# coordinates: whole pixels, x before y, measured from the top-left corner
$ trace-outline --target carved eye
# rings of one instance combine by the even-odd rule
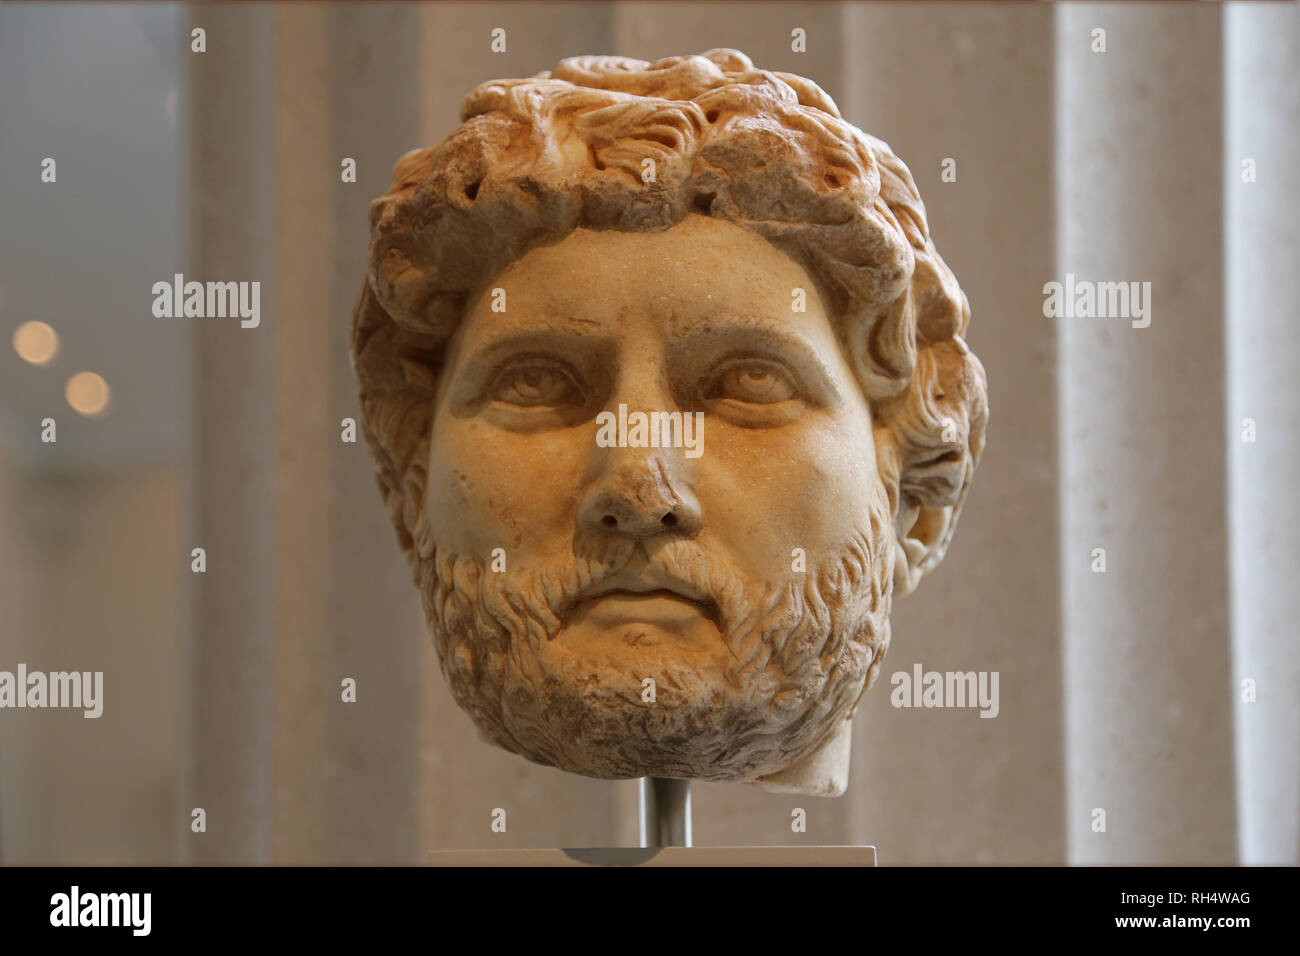
[[[510,405],[524,407],[551,407],[568,404],[581,404],[582,396],[573,376],[558,362],[534,359],[505,369],[498,377],[490,390],[490,399]]]
[[[711,399],[721,399],[760,405],[780,403],[794,398],[797,393],[796,386],[787,372],[775,363],[756,359],[745,359],[726,366],[713,378],[702,396]]]

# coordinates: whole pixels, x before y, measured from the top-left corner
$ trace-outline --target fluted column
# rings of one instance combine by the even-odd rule
[[[1223,160],[1227,302],[1229,500],[1233,651],[1240,859],[1242,863],[1283,864],[1300,862],[1300,649],[1294,628],[1300,614],[1296,577],[1300,566],[1300,500],[1292,480],[1300,465],[1300,440],[1294,422],[1300,399],[1295,304],[1300,301],[1300,242],[1296,224],[1300,219],[1295,170],[1300,159],[1300,74],[1300,16],[1295,5],[1234,5],[1225,9],[1225,153]]]
[[[190,538],[184,549],[204,548],[207,571],[193,575],[189,589],[191,626],[187,639],[190,739],[179,842],[181,860],[199,862],[268,862],[270,858],[270,756],[267,746],[271,730],[273,575],[272,571],[273,401],[273,320],[265,313],[258,329],[242,329],[239,322],[193,320],[192,444],[188,478]],[[191,54],[187,125],[190,132],[190,247],[188,280],[262,281],[263,313],[272,312],[270,196],[272,189],[269,13],[266,9],[211,5],[193,8],[190,25],[205,29],[207,53]],[[196,807],[205,810],[207,833],[193,833],[189,813]]]
[[[364,271],[368,201],[387,187],[392,160],[415,143],[417,33],[415,8],[288,5],[269,10],[207,7],[194,11],[194,23],[208,29],[208,53],[195,57],[193,279],[262,280],[262,319],[257,329],[219,320],[199,320],[195,355],[194,542],[207,549],[207,573],[194,575],[193,668],[197,711],[190,804],[207,810],[207,833],[186,835],[195,859],[211,861],[346,862],[418,862],[425,858],[419,799],[421,681],[438,678],[426,657],[417,600],[377,492],[364,442],[344,442],[342,419],[360,417],[348,352],[349,312]],[[341,177],[343,159],[356,160],[356,183]],[[356,681],[356,702],[343,700],[343,679]]]
[[[416,129],[417,14],[411,7],[289,5],[277,9],[274,26],[276,135],[275,266],[278,288],[275,329],[276,513],[276,666],[273,849],[275,859],[300,861],[419,862],[426,856],[420,838],[418,726],[423,654],[418,606],[374,487],[373,470],[363,441],[344,442],[342,421],[360,418],[348,347],[351,306],[365,269],[368,202],[386,187],[392,156],[410,147]],[[343,680],[355,680],[356,702],[343,701]],[[343,160],[356,162],[356,182],[343,181]]]
[[[1058,318],[1061,420],[1062,526],[1069,859],[1077,863],[1229,863],[1236,855],[1229,655],[1222,291],[1221,9],[1217,6],[1086,4],[1057,7],[1058,281],[1150,283],[1145,317]]]

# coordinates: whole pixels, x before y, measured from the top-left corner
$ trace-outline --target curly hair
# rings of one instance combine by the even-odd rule
[[[377,464],[378,481],[403,548],[415,567],[435,393],[444,350],[472,294],[533,247],[558,241],[576,229],[665,230],[693,213],[725,219],[761,235],[807,269],[830,307],[842,347],[873,411],[878,458],[899,535],[895,592],[906,593],[945,553],[984,443],[988,396],[983,368],[964,342],[970,305],[930,238],[924,206],[910,172],[888,146],[843,120],[833,100],[812,81],[792,74],[759,70],[738,50],[719,49],[650,62],[614,56],[575,56],[532,78],[484,82],[464,97],[460,126],[440,144],[406,153],[394,167],[391,189],[371,205],[368,271],[353,312],[352,347],[366,437]]]

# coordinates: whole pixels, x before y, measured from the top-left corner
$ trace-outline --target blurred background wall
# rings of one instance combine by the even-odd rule
[[[894,644],[880,680],[858,713],[849,794],[837,799],[778,796],[735,785],[694,785],[697,844],[877,844],[882,863],[1296,862],[1300,852],[1300,655],[1295,642],[1298,505],[1287,480],[1297,466],[1297,188],[1300,22],[1294,5],[730,3],[0,6],[0,331],[44,320],[62,337],[54,363],[34,368],[5,347],[0,375],[0,668],[104,670],[105,711],[98,721],[67,711],[0,711],[0,859],[6,862],[421,862],[433,848],[635,845],[636,784],[593,781],[538,767],[480,742],[444,686],[362,445],[340,441],[340,421],[359,416],[346,346],[350,309],[364,271],[368,209],[401,153],[450,133],[464,92],[485,79],[530,75],[584,52],[656,58],[729,45],[764,67],[816,80],[851,122],[889,142],[918,180],[937,245],[972,300],[971,344],[988,369],[992,415],[988,447],[948,559],[894,614]],[[185,277],[262,282],[262,324],[153,318],[151,284]],[[888,675],[923,668],[1000,672],[1000,715],[890,707]],[[1152,282],[1152,323],[1043,317],[1043,283],[1078,278]],[[102,373],[113,391],[107,416],[83,419],[62,398],[69,373]],[[807,833],[790,832],[792,808],[807,810]],[[43,158],[57,158],[57,183],[40,181]],[[57,419],[58,442],[39,440],[44,417]],[[342,678],[357,680],[356,703],[339,699]],[[206,31],[206,53],[190,52],[192,28]],[[357,182],[340,181],[342,159],[356,160]],[[489,828],[496,807],[509,815],[505,834]],[[490,51],[495,27],[506,30],[506,52]],[[205,549],[206,572],[190,572],[195,547]]]

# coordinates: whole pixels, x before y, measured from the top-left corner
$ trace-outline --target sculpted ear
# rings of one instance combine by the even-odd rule
[[[906,392],[891,404],[888,426],[894,445],[894,466],[897,478],[895,528],[897,535],[894,592],[897,597],[910,593],[924,575],[937,566],[946,552],[983,447],[987,417],[987,388],[983,368],[961,339],[954,337],[919,350],[915,374]]]
[[[938,564],[946,552],[954,522],[954,507],[922,507],[915,503],[903,503],[896,523],[897,549],[895,565],[894,592],[895,596],[904,596],[914,590],[922,576]]]

